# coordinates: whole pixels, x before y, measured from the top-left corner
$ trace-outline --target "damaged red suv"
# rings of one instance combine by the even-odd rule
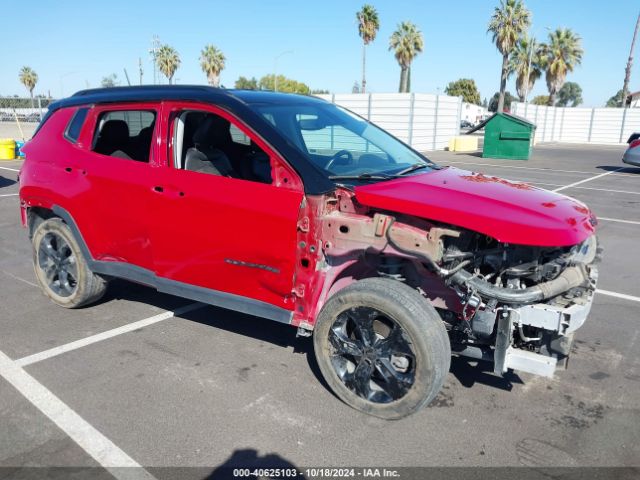
[[[315,354],[322,374],[337,396],[358,410],[389,420],[409,415],[430,402],[440,390],[454,354],[493,362],[497,375],[513,369],[549,376],[568,356],[574,332],[583,324],[591,307],[597,275],[596,219],[587,207],[576,200],[524,184],[449,167],[440,167],[381,129],[339,106],[311,97],[265,92],[224,90],[205,87],[172,86],[85,90],[52,105],[32,140],[25,146],[26,159],[20,173],[21,215],[32,242],[35,273],[44,293],[60,306],[74,309],[100,300],[111,278],[124,278],[175,295],[293,325],[301,336],[313,336]]]

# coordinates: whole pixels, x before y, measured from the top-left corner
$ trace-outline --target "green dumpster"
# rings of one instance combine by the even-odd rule
[[[483,158],[494,158],[518,160],[528,160],[530,155],[534,137],[536,125],[521,117],[504,112],[500,112],[493,115],[470,131],[469,134],[484,127],[484,133]]]

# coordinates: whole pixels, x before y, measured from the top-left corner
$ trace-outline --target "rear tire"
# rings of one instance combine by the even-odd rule
[[[381,278],[370,278],[353,283],[333,295],[320,311],[314,331],[314,347],[316,358],[323,376],[336,395],[347,404],[360,411],[384,419],[399,419],[414,413],[431,402],[440,390],[450,366],[451,352],[447,332],[437,312],[416,290],[398,281]]]
[[[60,218],[55,217],[45,220],[36,227],[32,237],[34,271],[37,280],[45,295],[58,305],[67,308],[78,308],[98,301],[105,293],[107,286],[106,280],[91,271],[74,236],[69,228]]]

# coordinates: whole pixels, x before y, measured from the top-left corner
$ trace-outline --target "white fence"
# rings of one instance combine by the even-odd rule
[[[516,115],[526,118],[537,125],[536,132],[536,142],[552,142],[614,144],[624,143],[633,131],[640,131],[640,108],[602,108],[558,107],[540,106],[515,102],[511,106],[511,111]]]
[[[381,94],[344,94],[316,95],[319,97],[348,109],[364,117],[408,144],[419,151],[440,150],[446,147],[450,138],[459,134],[462,103],[462,98],[443,95],[412,93],[397,93]]]

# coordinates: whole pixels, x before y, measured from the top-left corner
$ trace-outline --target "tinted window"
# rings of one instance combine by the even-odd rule
[[[75,143],[78,138],[83,124],[87,116],[88,108],[79,108],[76,112],[69,123],[67,128],[65,132],[65,137],[69,140]]]
[[[100,116],[96,128],[94,146],[93,150],[98,153],[119,158],[148,162],[155,121],[156,113],[148,110],[120,110],[116,111],[103,112]]]
[[[199,173],[240,179],[268,184],[272,184],[271,165],[269,156],[261,149],[238,127],[224,118],[212,113],[197,111],[186,111],[177,115],[175,120],[173,130],[174,139],[173,144],[174,166],[179,169],[189,170]]]
[[[381,129],[335,104],[312,102],[296,104],[274,105],[257,105],[256,109],[264,116],[270,115],[275,121],[274,126],[292,143],[296,145],[307,156],[309,161],[322,168],[331,175],[392,174],[399,172],[415,164],[423,165],[427,168],[431,166],[426,159],[410,148]]]

